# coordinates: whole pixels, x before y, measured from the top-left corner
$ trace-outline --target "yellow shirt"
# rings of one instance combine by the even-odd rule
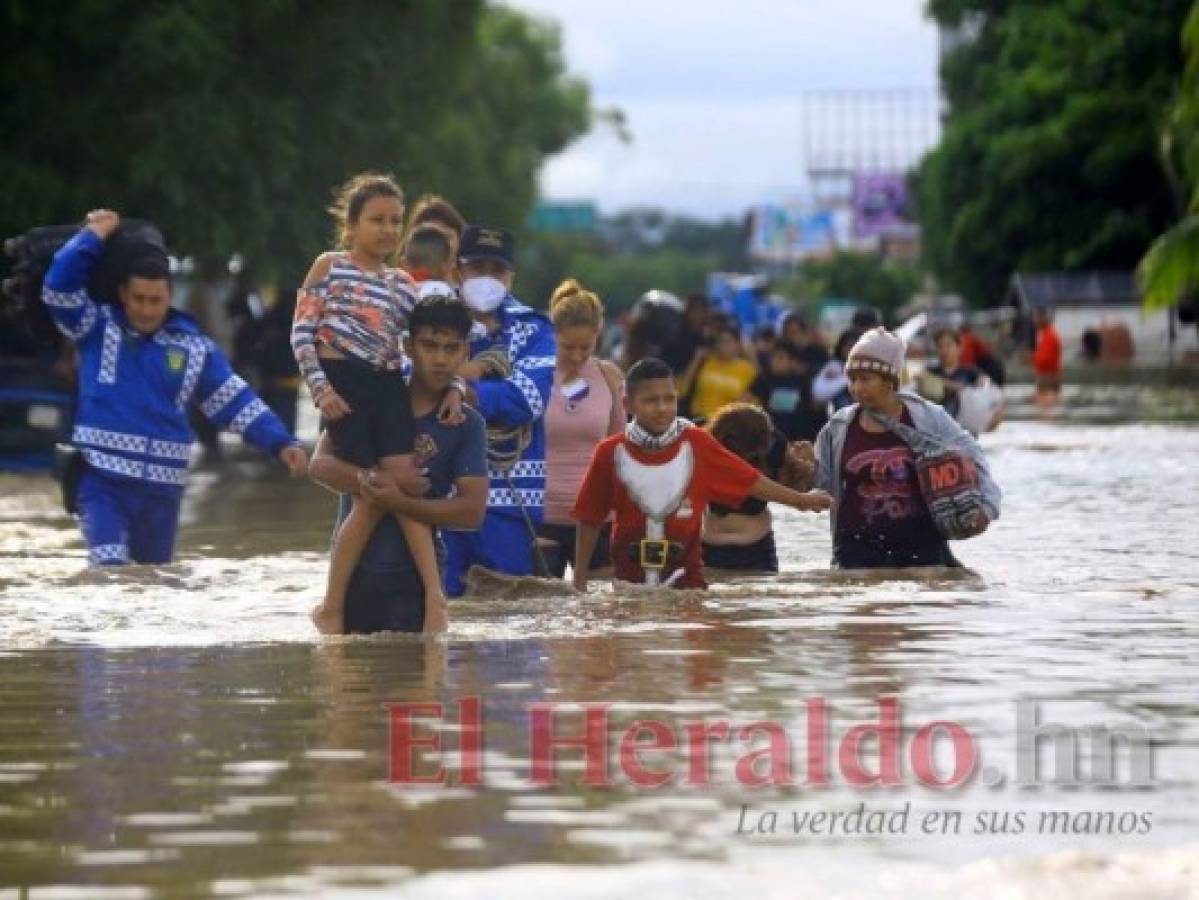
[[[711,419],[718,410],[729,403],[739,401],[748,390],[755,377],[755,368],[749,361],[739,358],[727,361],[710,356],[701,366],[696,378],[694,393],[691,402],[691,411],[694,416]]]

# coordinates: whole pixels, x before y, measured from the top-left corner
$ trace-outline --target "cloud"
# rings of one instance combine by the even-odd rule
[[[542,190],[549,197],[594,197],[606,211],[629,205],[657,205],[707,216],[740,214],[748,204],[767,199],[786,199],[805,187],[802,122],[804,93],[820,89],[936,88],[936,31],[922,15],[922,0],[850,0],[837,6],[815,0],[737,0],[733,3],[704,0],[609,0],[605,3],[576,0],[508,0],[511,6],[558,21],[562,27],[568,68],[591,82],[595,104],[623,108],[635,142],[626,148],[604,133],[589,136],[545,165]]]

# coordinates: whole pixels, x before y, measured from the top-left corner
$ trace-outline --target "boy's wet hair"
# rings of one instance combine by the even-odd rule
[[[468,339],[473,323],[469,309],[460,298],[438,295],[432,295],[418,302],[409,317],[408,328],[411,337],[415,338],[420,330],[425,329],[449,331],[464,340]]]
[[[660,359],[653,357],[647,357],[634,364],[627,372],[625,378],[625,394],[631,398],[640,384],[647,381],[665,378],[669,378],[673,380],[674,374],[669,365]]]
[[[721,407],[706,426],[706,430],[723,446],[738,456],[760,467],[765,460],[772,436],[772,424],[768,414],[758,406],[741,402],[735,402]]]
[[[440,271],[452,265],[456,251],[456,237],[446,226],[432,222],[426,222],[415,228],[408,237],[402,250],[401,257],[406,267],[423,269],[427,271]]]
[[[128,266],[124,273],[121,283],[126,284],[134,277],[150,280],[164,280],[169,283],[171,279],[168,259],[157,255],[146,254],[135,258]]]

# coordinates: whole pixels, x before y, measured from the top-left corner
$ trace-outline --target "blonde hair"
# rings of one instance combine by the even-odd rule
[[[338,239],[342,246],[348,248],[349,244],[349,228],[357,222],[367,201],[376,197],[388,197],[397,199],[402,207],[404,202],[403,192],[391,175],[374,172],[363,172],[352,177],[334,191],[334,202],[327,210],[333,217],[337,227]]]
[[[549,316],[556,329],[560,329],[584,326],[599,331],[603,324],[603,306],[599,298],[595,293],[585,290],[577,280],[569,277],[557,287],[551,296],[549,306]]]

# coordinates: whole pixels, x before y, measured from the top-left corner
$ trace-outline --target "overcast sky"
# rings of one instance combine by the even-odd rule
[[[914,88],[936,97],[937,31],[923,15],[924,0],[656,0],[507,0],[509,5],[560,22],[568,69],[590,82],[596,107],[618,106],[626,114],[633,141],[627,146],[602,127],[549,161],[542,173],[542,194],[549,199],[594,199],[605,214],[632,206],[658,206],[705,217],[738,215],[755,202],[792,200],[804,195],[804,97],[816,91]]]

